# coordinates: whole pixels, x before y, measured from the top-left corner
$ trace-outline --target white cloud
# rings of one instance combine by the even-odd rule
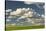
[[[24,1],[24,4],[28,4],[29,5],[33,3],[29,1],[28,1]]]
[[[40,15],[43,17],[45,17],[45,15]]]
[[[45,0],[25,0],[25,1],[36,2],[45,2]]]
[[[13,9],[10,9],[6,10],[6,12],[11,12],[12,10]]]
[[[10,19],[6,19],[6,21],[12,21]]]
[[[35,24],[35,22],[33,21],[30,23]]]
[[[40,14],[36,14],[39,16],[40,16]]]
[[[17,10],[10,13],[10,15],[26,15],[23,17],[26,17],[31,14],[32,17],[32,12],[33,14],[32,9],[28,8],[20,8],[18,9]],[[30,10],[32,11],[29,11]],[[27,12],[27,13],[26,14],[26,12]]]
[[[28,21],[27,22],[33,21],[29,18],[27,18]]]
[[[10,13],[10,15],[16,15],[20,14],[22,10],[21,9],[20,7],[18,10],[17,8],[17,10]]]
[[[13,25],[17,25],[14,23],[12,24],[11,25],[15,26]]]
[[[12,18],[12,16],[7,17],[10,18]]]
[[[22,10],[25,10],[25,8],[22,8]]]
[[[29,12],[24,14],[25,17],[32,17],[33,15],[32,16],[33,12],[29,11]]]

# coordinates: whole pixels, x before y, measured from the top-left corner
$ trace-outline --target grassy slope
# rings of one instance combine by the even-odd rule
[[[16,26],[11,26],[6,28],[6,30],[19,30],[30,29],[35,29],[44,28],[44,25],[41,25],[37,26],[22,26],[24,27]]]

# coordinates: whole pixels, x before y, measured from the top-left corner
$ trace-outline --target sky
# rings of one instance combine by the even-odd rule
[[[36,11],[36,12],[40,14],[44,14],[44,6],[43,8],[44,4],[45,3],[39,2],[34,2],[36,3],[32,2],[34,3],[29,2],[19,1],[6,1],[6,11],[8,9],[12,9],[12,11],[16,10],[18,8],[31,8]],[[39,5],[39,3],[40,3],[40,4]]]
[[[32,3],[31,2],[24,2],[24,1],[6,1],[6,8],[5,8],[8,11],[8,10],[11,11],[12,10],[12,11],[16,11],[17,8],[32,8],[34,11],[37,12],[38,14],[40,14],[40,15],[44,14],[45,12],[44,12],[44,6],[45,4],[41,2],[32,2]],[[17,18],[16,19],[12,18],[12,20],[10,22],[13,22],[13,23],[17,21],[15,21]],[[10,10],[9,9],[10,9]],[[6,19],[7,20],[7,19]],[[9,20],[8,21],[9,21]]]

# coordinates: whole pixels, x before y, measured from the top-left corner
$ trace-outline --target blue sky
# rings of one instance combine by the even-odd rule
[[[44,2],[41,6],[39,3],[40,8],[36,5],[38,4],[29,4],[31,5],[27,4],[23,4],[25,3],[22,1],[6,1],[6,11],[8,9],[12,9],[12,11],[16,10],[16,8],[31,8],[36,11],[36,12],[40,14],[44,14],[44,8],[41,8],[44,6]],[[36,1],[36,3],[37,3],[37,2]],[[41,3],[42,3],[42,2],[41,1]]]

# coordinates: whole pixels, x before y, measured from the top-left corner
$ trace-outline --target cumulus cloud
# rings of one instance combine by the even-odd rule
[[[10,15],[16,15],[20,14],[22,10],[21,9],[20,7],[18,10],[17,8],[17,10],[10,13]]]
[[[6,21],[12,21],[10,19],[6,19]]]
[[[23,8],[17,8],[16,11],[11,12],[10,15],[14,15],[23,14],[23,13],[25,10],[25,8],[21,9]]]
[[[13,9],[10,9],[6,10],[6,12],[11,12],[12,10]]]
[[[29,18],[27,18],[28,21],[26,22],[31,22],[33,21]]]
[[[46,16],[42,14],[41,16],[44,17]]]
[[[33,12],[29,11],[29,12],[24,14],[25,17],[32,17],[33,15],[32,16]]]
[[[13,25],[17,25],[14,23],[12,24],[11,25],[15,26]]]
[[[19,21],[19,19],[22,19],[22,18],[32,17],[33,16],[32,14],[34,13],[32,12],[32,8],[30,12],[30,8],[18,8],[17,10],[10,13],[10,15],[15,15],[15,16],[20,15],[21,17],[18,18],[17,21]],[[10,16],[9,18],[11,18]],[[21,15],[22,15],[22,16]]]
[[[30,15],[30,13],[32,17],[32,12],[33,14],[32,9],[28,8],[18,8],[17,10],[10,13],[10,15],[24,15],[26,17]],[[30,12],[30,10],[31,10],[31,11]],[[27,13],[26,14],[26,12],[27,12]]]
[[[12,18],[12,16],[7,17],[10,18]]]
[[[25,17],[32,17],[33,15],[36,15],[36,16],[42,16],[34,11],[36,12],[29,8],[17,8],[17,10],[16,11],[10,12],[10,15],[15,15],[15,16],[22,16],[22,17],[20,17],[19,19],[24,17],[25,18]],[[31,11],[30,10],[31,10]],[[34,14],[33,13],[34,13]],[[23,16],[22,15],[23,15]]]
[[[40,14],[36,14],[39,16],[40,16]]]
[[[28,4],[29,5],[33,3],[29,1],[28,1],[24,1],[24,4]]]

